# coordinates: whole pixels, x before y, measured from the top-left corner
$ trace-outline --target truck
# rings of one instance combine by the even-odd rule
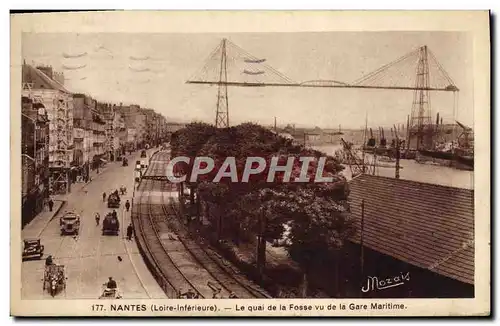
[[[113,193],[108,196],[108,208],[119,208],[120,206],[120,199],[119,195]]]
[[[113,217],[113,213],[108,213],[105,217],[102,224],[102,235],[114,235],[118,236],[119,232],[119,228],[120,224],[118,218],[114,216]]]

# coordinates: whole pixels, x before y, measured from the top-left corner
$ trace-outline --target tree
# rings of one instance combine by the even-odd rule
[[[290,194],[296,198],[294,199],[290,198],[289,204],[283,208],[290,214],[290,238],[291,242],[287,247],[290,257],[300,265],[304,273],[303,297],[307,295],[308,281],[307,277],[310,271],[316,266],[321,265],[327,255],[333,252],[336,253],[342,248],[346,239],[353,234],[354,230],[353,223],[347,210],[345,204],[345,198],[333,197],[325,197],[320,195],[322,190],[318,192],[311,188],[306,188]]]
[[[202,124],[193,124],[173,137],[173,145],[177,154],[191,157],[208,156],[214,160],[215,168],[210,173],[200,176],[193,186],[197,188],[199,197],[216,208],[216,227],[217,239],[221,239],[225,227],[238,245],[242,230],[257,237],[257,268],[262,273],[266,259],[266,242],[282,238],[285,223],[290,226],[289,244],[287,250],[291,258],[301,266],[304,273],[304,289],[307,290],[307,276],[312,268],[320,264],[325,256],[342,248],[344,242],[354,231],[350,217],[346,209],[346,202],[349,190],[345,178],[338,174],[343,168],[339,159],[327,156],[323,171],[323,176],[333,177],[333,182],[318,183],[314,182],[318,165],[318,160],[324,153],[293,144],[290,140],[277,136],[263,127],[248,122],[231,128],[218,129]],[[227,157],[234,157],[240,181],[247,158],[252,156],[263,157],[267,163],[266,169],[261,173],[250,176],[249,182],[233,182],[228,178],[223,178],[217,183],[212,182]],[[292,180],[301,174],[301,163],[298,158],[305,156],[314,158],[310,164],[307,173],[310,181],[303,183],[283,183],[284,173],[277,173],[274,183],[267,182],[267,176],[272,157],[279,157],[279,165],[284,165],[290,156],[295,157],[292,175]],[[193,163],[193,159],[186,172],[189,178]]]

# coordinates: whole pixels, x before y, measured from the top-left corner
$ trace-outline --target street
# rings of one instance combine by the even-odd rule
[[[67,281],[66,290],[56,295],[54,299],[70,298],[75,299],[97,299],[102,292],[102,285],[112,276],[118,284],[118,288],[124,299],[157,298],[167,298],[164,293],[150,273],[143,261],[134,240],[126,241],[126,229],[130,222],[130,212],[127,212],[124,205],[127,199],[131,201],[133,186],[133,172],[139,153],[129,157],[129,167],[122,167],[120,162],[108,162],[108,167],[83,188],[79,187],[66,196],[67,203],[55,218],[45,225],[41,223],[33,223],[25,228],[22,233],[23,239],[38,236],[45,247],[44,257],[40,260],[28,261],[22,263],[22,299],[35,299],[50,298],[49,292],[42,290],[45,259],[48,255],[53,255],[54,263],[65,265]],[[125,184],[128,193],[121,197],[120,209],[116,209],[120,222],[120,236],[101,236],[102,221],[104,217],[111,209],[107,209],[107,202],[102,201],[102,192],[108,194]],[[59,228],[59,218],[64,212],[72,210],[81,215],[80,236],[61,236]],[[101,217],[101,223],[97,227],[94,216],[97,211]]]

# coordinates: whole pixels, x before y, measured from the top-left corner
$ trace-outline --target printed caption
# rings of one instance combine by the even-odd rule
[[[91,305],[91,312],[137,312],[170,313],[191,313],[195,312],[210,313],[215,313],[221,311],[235,311],[243,314],[265,312],[290,312],[292,313],[326,311],[356,311],[379,310],[403,310],[408,308],[405,304],[395,303],[372,303],[366,304],[351,303],[311,304],[236,304],[232,307],[219,308],[217,305],[205,304],[111,304],[107,305],[101,304],[95,304]]]

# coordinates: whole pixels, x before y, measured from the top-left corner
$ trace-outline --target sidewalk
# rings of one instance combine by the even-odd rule
[[[25,226],[22,230],[22,234],[21,235],[23,239],[30,239],[35,238],[33,239],[39,238],[41,234],[50,222],[59,212],[63,207],[65,205],[65,201],[59,200],[53,200],[54,204],[52,212],[47,208],[49,207],[44,207],[44,210],[34,217],[32,221]]]
[[[104,173],[106,172],[109,167],[113,166],[113,165],[118,162],[109,162],[103,167],[99,168],[99,173],[97,173],[97,170],[91,170],[90,173],[90,180],[88,183],[82,182],[76,182],[71,185],[71,191],[70,193],[54,195],[50,196],[54,200],[66,201],[67,196],[80,191],[85,188],[94,180],[98,178]]]
[[[53,195],[51,197],[54,203],[53,211],[51,213],[46,206],[43,211],[33,218],[33,220],[24,227],[21,234],[23,239],[34,238],[39,238],[41,234],[50,222],[59,213],[66,203],[68,197],[83,190],[84,189],[95,180],[99,178],[110,168],[122,165],[121,161],[116,161],[112,162],[108,162],[104,167],[99,168],[99,173],[95,170],[90,172],[91,179],[88,183],[82,182],[71,184],[71,192],[65,194]],[[129,160],[129,164],[131,164],[131,158],[139,156],[136,150],[131,155],[127,154],[126,156]],[[151,148],[148,152],[149,157],[152,152]]]

